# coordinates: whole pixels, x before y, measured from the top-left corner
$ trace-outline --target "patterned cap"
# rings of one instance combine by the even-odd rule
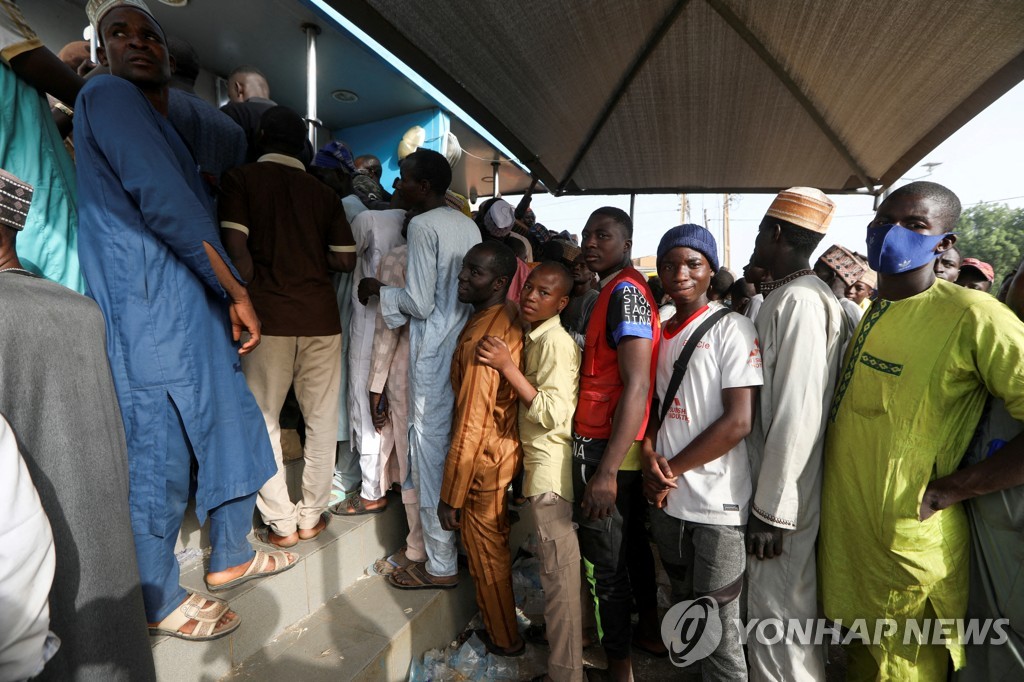
[[[849,250],[839,245],[832,245],[820,256],[819,261],[823,263],[829,268],[848,286],[852,285],[861,279],[867,266],[861,261]]]
[[[131,7],[144,12],[156,21],[157,20],[143,0],[89,0],[86,6],[86,14],[98,38],[99,36],[98,27],[101,20],[107,13],[113,9],[120,7]]]
[[[10,173],[0,169],[0,224],[20,232],[25,226],[33,192],[32,186],[22,181]]]
[[[352,191],[363,203],[368,205],[374,202],[384,201],[384,191],[380,184],[372,177],[366,174],[359,172],[352,176]]]
[[[873,289],[877,289],[877,273],[874,271],[866,267],[864,272],[860,277],[859,281],[864,283],[868,285]]]
[[[540,260],[544,261],[549,260],[559,261],[571,268],[574,262],[581,252],[580,248],[567,239],[562,238],[560,234],[557,238],[552,238],[542,246],[541,251]]]
[[[341,141],[332,141],[321,148],[316,154],[312,165],[317,167],[329,169],[340,169],[345,171],[351,175],[355,175],[357,170],[354,164],[354,157],[351,151],[345,143]]]
[[[484,224],[489,234],[496,238],[501,239],[509,234],[515,221],[514,210],[508,202],[499,198],[491,203],[488,211],[484,217]]]
[[[462,195],[449,189],[445,194],[445,201],[448,206],[460,212],[467,217],[471,217],[470,202]]]
[[[965,268],[973,268],[980,272],[989,282],[994,281],[994,269],[990,264],[975,258],[964,258],[961,265],[961,271]]]
[[[806,187],[793,187],[779,193],[767,211],[766,215],[823,235],[827,231],[835,211],[835,205],[824,193],[817,189]]]

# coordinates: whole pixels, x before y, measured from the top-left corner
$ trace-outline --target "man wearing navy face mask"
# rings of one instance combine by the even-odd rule
[[[878,294],[850,343],[831,409],[826,445],[819,564],[826,617],[848,623],[863,617],[873,633],[877,618],[894,620],[897,630],[878,641],[848,645],[849,679],[945,680],[950,657],[956,669],[964,665],[964,650],[954,626],[944,642],[920,644],[907,629],[907,621],[965,617],[968,588],[969,530],[961,501],[1024,483],[1024,437],[1018,435],[991,457],[958,470],[989,393],[1004,400],[1011,417],[1024,420],[1024,327],[1009,309],[987,296],[935,278],[933,260],[952,246],[961,203],[950,190],[934,183],[916,182],[896,190],[882,204],[867,231],[869,267],[879,272]]]

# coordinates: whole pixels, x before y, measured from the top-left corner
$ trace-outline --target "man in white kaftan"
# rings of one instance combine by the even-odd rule
[[[755,321],[762,354],[764,382],[752,430],[747,439],[754,493],[748,525],[748,552],[755,554],[747,562],[747,619],[798,619],[803,623],[818,618],[815,545],[819,525],[825,424],[835,384],[842,349],[847,339],[844,331],[845,315],[831,289],[809,269],[808,256],[826,231],[835,207],[822,192],[809,188],[793,188],[779,194],[761,223],[751,263],[768,271],[774,280],[760,284],[764,300]],[[752,637],[747,641],[751,681],[793,682],[824,681],[824,649],[820,646],[781,642],[769,646]],[[767,543],[759,542],[771,534],[775,538]]]
[[[352,316],[349,329],[349,366],[348,381],[350,442],[358,453],[362,480],[360,495],[364,503],[378,501],[383,497],[382,476],[384,464],[381,455],[381,438],[373,424],[367,388],[378,305],[377,299],[370,299],[364,307],[359,301],[354,286],[351,294]],[[357,262],[352,281],[358,282],[365,277],[375,277],[383,256],[404,241],[401,234],[406,211],[396,208],[383,211],[365,211],[356,216],[352,224],[356,247]]]
[[[316,153],[310,172],[337,192],[343,206],[347,220],[353,227],[356,216],[368,210],[361,200],[352,193],[350,176],[356,172],[351,151],[342,141],[330,141]],[[348,494],[359,489],[360,483],[359,459],[350,440],[351,434],[348,388],[349,382],[344,375],[340,387],[338,407],[337,457],[330,509],[335,512]],[[332,282],[335,288],[342,329],[342,367],[348,370],[351,343],[349,331],[353,312],[353,295],[356,281],[351,273],[332,273]]]
[[[451,170],[444,157],[436,152],[421,149],[403,159],[398,190],[415,215],[409,222],[407,233],[409,259],[405,287],[383,287],[378,280],[367,278],[358,283],[361,302],[379,294],[381,316],[388,327],[394,329],[410,321],[409,443],[413,480],[419,494],[421,519],[427,556],[426,573],[441,580],[423,586],[450,585],[457,574],[456,547],[453,532],[442,529],[437,513],[445,460],[447,454],[454,406],[454,396],[450,380],[450,368],[458,337],[472,310],[471,306],[459,302],[457,297],[458,277],[465,254],[481,240],[479,230],[472,220],[446,205],[444,195],[451,181]]]

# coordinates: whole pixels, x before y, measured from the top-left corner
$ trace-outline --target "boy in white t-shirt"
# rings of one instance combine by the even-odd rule
[[[715,651],[700,662],[703,680],[747,680],[747,670],[737,627],[745,561],[744,531],[751,497],[751,476],[744,438],[751,430],[759,385],[763,384],[760,351],[753,322],[739,314],[728,314],[715,322],[696,343],[677,391],[666,396],[677,359],[698,328],[723,306],[708,301],[707,292],[712,275],[718,268],[716,239],[704,227],[690,224],[674,227],[663,236],[657,252],[658,272],[678,311],[663,324],[662,343],[658,350],[655,395],[669,410],[653,409],[643,443],[645,495],[652,506],[650,518],[651,530],[670,581],[675,602],[707,596],[716,601],[722,623],[722,639]],[[680,648],[666,641],[672,656]]]

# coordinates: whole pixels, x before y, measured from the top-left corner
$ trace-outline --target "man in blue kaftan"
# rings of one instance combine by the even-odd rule
[[[129,465],[129,505],[150,632],[187,638],[224,636],[241,621],[223,603],[189,596],[181,587],[173,548],[193,484],[199,522],[209,517],[212,548],[207,583],[212,591],[289,567],[295,558],[285,553],[254,553],[247,539],[257,491],[275,471],[274,458],[260,411],[246,384],[237,356],[256,346],[251,340],[238,351],[231,341],[245,327],[259,343],[259,325],[245,289],[221,245],[211,206],[190,152],[165,116],[170,73],[162,30],[140,1],[91,0],[87,10],[104,44],[98,55],[114,75],[94,77],[81,92],[76,103],[75,145],[78,165],[87,170],[78,176],[80,227],[79,253],[89,295],[97,301],[106,321],[107,349],[127,437]],[[192,484],[190,472],[197,464],[197,482]]]

